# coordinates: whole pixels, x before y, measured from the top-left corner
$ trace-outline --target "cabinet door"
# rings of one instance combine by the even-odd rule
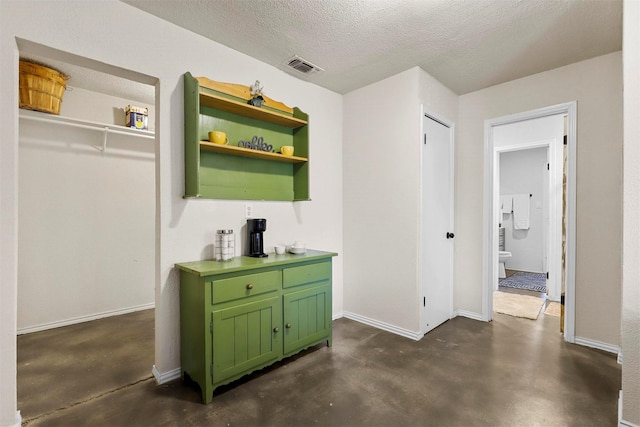
[[[326,338],[331,345],[331,284],[324,285],[308,288],[293,292],[287,293],[283,296],[284,304],[284,354],[287,355],[319,342]]]
[[[282,353],[282,325],[281,318],[282,308],[280,296],[269,298],[212,312],[212,324],[213,384],[218,385],[229,382],[264,366],[281,357]]]

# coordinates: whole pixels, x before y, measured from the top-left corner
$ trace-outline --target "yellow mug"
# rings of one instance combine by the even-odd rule
[[[294,151],[294,147],[292,146],[283,146],[280,148],[280,152],[285,156],[293,156]]]
[[[225,132],[217,131],[212,131],[208,133],[210,143],[211,142],[212,142],[216,144],[224,145],[228,145],[229,144],[229,140]]]

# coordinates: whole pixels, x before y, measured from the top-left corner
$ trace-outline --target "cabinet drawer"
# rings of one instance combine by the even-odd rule
[[[296,286],[308,283],[318,282],[319,281],[331,279],[331,262],[323,262],[321,263],[311,264],[302,266],[287,268],[283,269],[283,286],[284,288]]]
[[[224,279],[214,280],[212,284],[212,304],[221,303],[247,297],[266,293],[278,290],[282,281],[280,271],[271,271],[267,272],[240,276]]]

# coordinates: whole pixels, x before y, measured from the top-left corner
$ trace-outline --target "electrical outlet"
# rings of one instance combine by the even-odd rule
[[[251,204],[247,203],[245,205],[245,218],[251,218],[253,215],[253,208]]]

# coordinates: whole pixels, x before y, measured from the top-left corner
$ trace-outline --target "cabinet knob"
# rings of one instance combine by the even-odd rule
[[[291,328],[292,327],[291,323],[288,323],[284,326],[287,328]]]
[[[279,328],[278,327],[274,327],[273,330],[274,334],[275,333],[279,332]]]
[[[253,285],[251,284],[247,284],[246,287],[246,289],[250,290],[253,289]]]

